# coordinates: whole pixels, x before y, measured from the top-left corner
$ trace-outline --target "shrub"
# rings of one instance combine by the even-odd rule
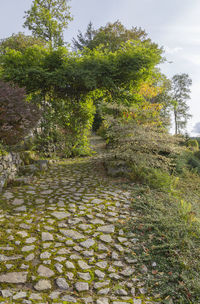
[[[35,145],[34,149],[39,151],[43,153],[47,156],[57,155],[61,157],[67,157],[80,155],[81,156],[88,155],[90,152],[88,140],[88,135],[90,130],[92,126],[94,111],[95,109],[92,103],[92,101],[83,99],[77,102],[72,100],[55,100],[54,103],[48,105],[45,109],[41,123],[41,132],[38,134],[36,134]]]
[[[25,136],[29,134],[31,130],[35,127],[37,123],[40,118],[40,112],[37,106],[26,101],[26,94],[24,89],[2,81],[0,81],[0,138],[3,143],[7,145],[15,145],[25,138]]]
[[[176,167],[176,159],[185,149],[184,147],[180,147],[179,144],[182,140],[181,138],[178,138],[167,133],[163,128],[159,128],[154,126],[143,125],[139,125],[133,122],[134,121],[123,123],[119,121],[114,121],[107,130],[107,135],[109,142],[108,146],[112,152],[114,159],[125,160],[128,164],[133,165],[138,168],[148,168],[159,169],[169,173],[173,173]]]
[[[193,139],[189,139],[186,144],[187,144],[187,147],[193,151],[198,151],[199,149],[199,144],[197,140]]]

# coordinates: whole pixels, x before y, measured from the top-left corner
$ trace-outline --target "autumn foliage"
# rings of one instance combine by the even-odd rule
[[[5,144],[10,145],[14,145],[23,140],[25,136],[29,134],[31,129],[35,127],[40,117],[40,112],[37,106],[26,101],[26,96],[25,89],[14,86],[10,83],[6,83],[0,80],[0,140]]]

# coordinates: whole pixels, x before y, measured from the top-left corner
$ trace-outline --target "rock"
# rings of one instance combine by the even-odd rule
[[[96,304],[109,304],[109,299],[107,298],[99,298],[101,299],[97,299]]]
[[[101,226],[97,228],[97,231],[105,233],[114,233],[115,229],[114,225],[104,225],[106,226]]]
[[[91,225],[87,224],[81,224],[78,226],[81,230],[85,230],[83,231],[90,229],[91,227]]]
[[[109,273],[109,277],[112,279],[119,280],[121,278],[118,274],[114,273],[111,273],[110,275]]]
[[[38,267],[37,273],[38,271],[39,276],[46,277],[50,277],[54,275],[54,272],[52,270],[45,266],[41,265]]]
[[[89,250],[91,251],[83,251],[82,254],[86,257],[93,257],[94,255],[94,250]]]
[[[37,283],[34,287],[36,290],[41,291],[49,289],[51,289],[52,285],[51,287],[51,282],[48,280],[46,280],[42,279],[37,282]]]
[[[126,302],[122,301],[124,302],[118,301],[113,301],[113,303],[111,304],[130,304],[130,302]]]
[[[123,243],[127,241],[127,238],[122,237],[118,237],[118,241],[121,243]]]
[[[80,278],[87,281],[91,280],[91,278],[90,273],[86,272],[88,273],[83,273],[79,272],[77,273]]]
[[[89,284],[85,282],[77,282],[75,285],[75,287],[78,292],[87,291],[89,290]]]
[[[31,246],[25,246],[22,248],[22,252],[27,252],[32,250],[36,247],[33,245],[29,245]]]
[[[12,205],[15,205],[16,206],[24,204],[24,200],[22,199],[15,198],[12,203]]]
[[[61,262],[66,260],[66,258],[61,256],[57,256],[59,257],[55,257],[54,260]]]
[[[54,265],[56,269],[59,273],[63,273],[63,265],[58,263],[57,263]]]
[[[13,296],[13,298],[14,300],[22,298],[24,298],[28,295],[27,294],[26,292],[19,292]]]
[[[36,239],[35,237],[29,237],[31,238],[27,238],[25,242],[29,244],[33,243],[37,240]]]
[[[51,255],[52,254],[46,251],[40,254],[40,256],[41,259],[49,259]]]
[[[109,243],[113,241],[110,235],[109,234],[107,235],[100,235],[100,240],[102,240],[104,242]]]
[[[127,277],[132,275],[134,273],[134,269],[132,268],[126,267],[128,268],[126,268],[120,273],[124,276],[128,276]]]
[[[32,253],[28,255],[25,259],[27,261],[32,261],[35,257],[36,256]]]
[[[67,302],[65,303],[77,303],[77,299],[69,295],[66,295],[62,297],[62,300]]]
[[[112,253],[112,259],[117,260],[119,260],[119,256],[114,250]]]
[[[98,278],[102,279],[106,276],[105,275],[102,271],[98,270],[95,270],[95,273]]]
[[[53,300],[54,299],[58,299],[60,295],[61,292],[59,291],[55,291],[53,292],[48,296]]]
[[[13,264],[5,264],[5,265],[7,269],[11,269],[13,266]]]
[[[125,265],[120,261],[114,261],[113,264],[114,266],[119,267],[123,267]]]
[[[126,290],[122,289],[117,289],[115,292],[116,295],[125,296],[129,295],[128,294]]]
[[[42,298],[39,294],[33,293],[29,296],[30,299],[35,300],[42,300]]]
[[[99,282],[94,283],[94,287],[95,289],[99,289],[107,285],[109,285],[110,281],[111,280],[107,280],[109,281]]]
[[[81,300],[86,304],[93,303],[91,304],[95,303],[93,301],[93,297],[88,297],[86,298],[82,298]]]
[[[11,297],[12,296],[12,292],[10,290],[6,289],[5,290],[1,290],[1,293],[4,298]]]
[[[105,245],[101,244],[98,245],[98,250],[101,251],[107,251],[108,253],[109,250]]]
[[[79,260],[78,263],[79,267],[83,270],[87,270],[88,269],[92,267],[90,266],[85,262],[81,260]]]
[[[121,245],[117,244],[114,245],[116,249],[120,252],[123,252],[124,250],[124,249]]]
[[[134,304],[142,304],[142,300],[140,299],[134,299]]]
[[[85,238],[85,236],[74,230],[68,230],[60,229],[60,232],[66,236],[66,237],[71,238],[74,240],[83,239]]]
[[[23,256],[21,255],[13,256],[9,256],[1,255],[0,253],[0,262],[4,261],[2,262],[6,261],[15,260],[23,258]]]
[[[20,206],[20,207],[13,209],[17,212],[25,212],[26,210],[26,206]]]
[[[0,275],[0,282],[3,283],[9,283],[13,284],[26,283],[27,279],[27,272],[13,272],[9,273]]]
[[[97,219],[92,220],[92,224],[95,225],[104,225],[105,223],[103,220],[99,219],[95,218]]]
[[[93,204],[98,204],[102,203],[102,200],[100,199],[94,199],[90,202]]]
[[[66,218],[70,216],[72,214],[64,212],[58,212],[56,211],[51,214],[51,215],[55,217],[59,220],[65,219]]]
[[[85,241],[80,243],[81,246],[87,248],[88,249],[94,245],[95,243],[96,242],[92,239],[88,239]]]
[[[110,289],[111,288],[104,288],[106,289],[101,289],[96,293],[99,295],[107,295],[109,293]]]
[[[58,250],[57,254],[62,255],[63,254],[67,254],[71,252],[69,250],[65,248],[62,248]]]
[[[100,268],[105,269],[107,266],[107,262],[106,261],[103,261],[96,263],[96,266]]]
[[[42,232],[42,241],[45,241],[43,242],[48,241],[53,241],[54,239],[53,235],[51,233],[47,232]]]
[[[71,281],[73,279],[74,275],[74,274],[70,272],[66,272],[65,274],[67,278]]]
[[[73,263],[69,261],[68,260],[65,264],[68,269],[75,269],[75,267]]]
[[[69,286],[65,279],[66,278],[57,278],[56,281],[57,286],[61,289],[65,290],[69,289]]]

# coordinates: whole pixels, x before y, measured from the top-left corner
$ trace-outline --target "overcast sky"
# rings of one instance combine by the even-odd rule
[[[193,82],[192,89],[191,100],[189,101],[190,111],[193,116],[188,125],[188,131],[190,132],[195,128],[200,133],[200,123],[196,125],[200,120],[200,0],[100,0],[70,0],[71,10],[74,19],[70,24],[68,30],[65,31],[65,40],[68,42],[77,35],[79,29],[84,33],[90,20],[96,28],[103,26],[108,22],[112,22],[119,20],[128,28],[134,26],[141,27],[146,30],[152,40],[165,48],[166,52],[165,55],[170,63],[166,63],[161,66],[163,72],[170,77],[178,73],[188,73]],[[0,0],[0,38],[5,38],[20,31],[28,32],[22,28],[23,22],[24,11],[30,8],[32,0]]]

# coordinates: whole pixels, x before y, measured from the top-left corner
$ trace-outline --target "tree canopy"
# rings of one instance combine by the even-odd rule
[[[63,37],[63,29],[67,28],[68,24],[72,19],[70,12],[70,8],[67,3],[67,0],[34,0],[32,5],[30,9],[25,12],[25,18],[24,27],[26,27],[32,32],[33,36],[39,38],[43,39],[48,42],[54,47],[60,46],[64,44]]]
[[[133,27],[130,29],[126,29],[124,25],[123,25],[119,20],[113,23],[108,23],[103,28],[103,26],[96,30],[94,28],[91,22],[90,22],[87,27],[85,35],[80,30],[77,36],[77,39],[73,38],[72,42],[74,50],[76,51],[80,50],[81,51],[86,47],[92,50],[97,47],[101,45],[102,49],[107,49],[110,51],[115,51],[120,48],[121,43],[131,40],[140,40],[141,42],[152,41],[148,37],[147,33],[142,29],[137,27]]]
[[[23,52],[12,50],[8,50],[6,54],[2,57],[3,77],[6,81],[13,81],[22,87],[26,87],[27,92],[31,93],[39,90],[44,91],[48,91],[53,89],[56,94],[69,97],[79,96],[96,89],[106,89],[110,91],[118,90],[121,87],[128,86],[131,82],[136,86],[149,77],[157,64],[162,60],[162,49],[151,48],[148,42],[143,43],[136,41],[129,42],[122,44],[120,48],[114,52],[104,52],[101,50],[87,50],[80,56],[75,53],[69,53],[66,48],[60,48],[52,51],[39,46],[33,46],[28,48]]]
[[[46,41],[40,38],[36,38],[32,36],[28,35],[23,34],[25,33],[20,32],[16,34],[12,34],[10,37],[0,40],[0,54],[2,55],[6,53],[6,49],[12,49],[17,51],[24,52],[27,47],[30,47],[34,45],[44,46],[46,45]]]

